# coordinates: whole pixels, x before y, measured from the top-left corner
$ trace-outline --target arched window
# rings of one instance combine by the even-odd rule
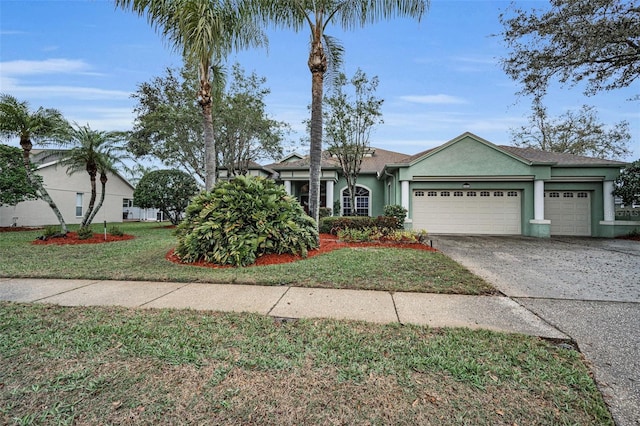
[[[352,211],[348,187],[342,190],[342,211],[344,216],[370,216],[370,192],[367,188],[360,186],[356,186],[355,195],[355,211]]]

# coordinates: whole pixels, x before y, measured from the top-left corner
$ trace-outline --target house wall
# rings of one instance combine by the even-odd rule
[[[66,224],[80,224],[82,217],[76,217],[76,193],[83,193],[83,214],[85,213],[90,201],[91,191],[88,173],[78,173],[68,176],[64,168],[53,165],[39,169],[37,173],[42,176],[45,188],[54,201],[61,212]],[[34,200],[20,203],[15,206],[0,207],[0,226],[10,226],[15,222],[13,218],[17,217],[16,225],[21,226],[44,226],[58,223],[57,218],[47,203],[41,200]],[[133,198],[133,188],[118,176],[109,173],[106,188],[107,193],[102,207],[96,216],[95,221],[122,222],[123,218],[123,198]],[[101,197],[101,185],[98,179],[96,205]]]

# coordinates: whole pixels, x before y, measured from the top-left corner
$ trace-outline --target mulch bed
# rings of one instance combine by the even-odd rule
[[[95,244],[112,242],[129,240],[135,237],[132,235],[127,235],[117,236],[106,233],[106,239],[104,234],[94,233],[92,237],[84,240],[79,239],[76,232],[68,232],[65,237],[49,238],[46,240],[34,240],[32,244],[39,245],[66,245],[89,244]]]
[[[421,243],[391,242],[386,241],[378,242],[354,243],[348,243],[340,241],[333,235],[327,234],[320,234],[320,246],[318,249],[309,251],[307,258],[342,248],[353,247],[382,247],[412,249],[436,252],[437,250],[431,247]],[[296,256],[289,254],[268,254],[259,257],[255,263],[249,266],[260,266],[289,263],[304,259],[302,256]],[[179,264],[212,268],[229,268],[234,267],[229,265],[219,265],[203,261],[188,263],[182,262],[175,254],[173,249],[166,254],[166,259],[174,263]]]

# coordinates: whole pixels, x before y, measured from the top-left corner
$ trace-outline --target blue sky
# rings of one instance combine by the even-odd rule
[[[510,144],[510,129],[525,124],[530,111],[530,99],[516,97],[519,87],[505,75],[498,62],[506,52],[500,37],[491,37],[502,30],[497,16],[510,6],[508,1],[476,0],[433,0],[429,11],[421,22],[398,19],[347,32],[329,27],[326,32],[340,39],[346,50],[344,70],[350,76],[359,67],[370,76],[379,76],[378,97],[384,99],[383,122],[372,136],[372,146],[411,154],[442,144],[469,130],[495,144]],[[0,91],[28,101],[33,109],[40,106],[60,109],[67,119],[101,130],[126,130],[132,127],[134,100],[130,97],[139,84],[162,75],[167,67],[181,67],[181,59],[144,19],[115,8],[110,0],[1,0],[0,5]],[[266,86],[272,90],[266,101],[272,118],[290,123],[295,132],[290,138],[296,143],[304,131],[311,95],[311,76],[306,64],[308,53],[308,34],[279,30],[269,30],[269,49],[254,49],[231,55],[229,62],[239,62],[247,72],[254,71],[267,79]],[[631,123],[633,153],[627,160],[640,158],[640,102],[627,100],[640,92],[637,86],[586,98],[580,88],[553,86],[546,100],[550,115],[558,115],[587,103],[597,107],[600,120],[610,125],[623,119]],[[548,1],[518,1],[521,8],[546,7]]]

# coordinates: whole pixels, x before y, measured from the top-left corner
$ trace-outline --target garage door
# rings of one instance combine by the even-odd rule
[[[521,235],[521,191],[515,191],[493,190],[489,191],[465,190],[413,190],[413,229],[424,229],[431,233],[494,234]]]
[[[591,206],[590,193],[585,191],[545,191],[544,218],[551,221],[550,235],[591,236]]]

